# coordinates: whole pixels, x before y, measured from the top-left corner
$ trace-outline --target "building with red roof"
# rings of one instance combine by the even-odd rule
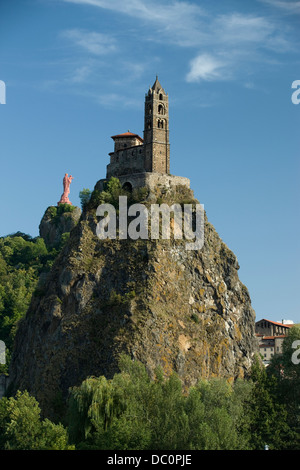
[[[256,336],[259,342],[260,353],[263,359],[264,364],[268,365],[272,357],[276,354],[282,354],[282,344],[284,340],[287,335],[289,330],[293,325],[289,324],[285,324],[283,319],[281,323],[273,321],[266,319],[260,319],[255,325]]]
[[[144,126],[143,137],[130,131],[124,132],[111,136],[114,142],[114,150],[109,153],[110,160],[107,166],[106,174],[106,178],[99,180],[94,188],[102,192],[105,187],[108,180],[112,177],[118,178],[123,188],[130,192],[136,188],[144,187],[153,190],[158,186],[168,189],[172,187],[183,186],[190,188],[190,180],[187,178],[170,174],[170,155],[169,132],[169,103],[168,94],[165,92],[157,77],[154,83],[145,95],[144,116]]]

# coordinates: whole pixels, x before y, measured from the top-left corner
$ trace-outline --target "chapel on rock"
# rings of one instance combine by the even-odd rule
[[[110,162],[107,166],[106,178],[97,182],[95,189],[103,190],[104,183],[112,177],[117,177],[120,181],[123,187],[130,191],[134,188],[139,187],[147,186],[151,189],[157,185],[162,185],[168,187],[179,185],[190,187],[190,182],[188,178],[170,175],[170,155],[169,132],[169,105],[168,94],[165,92],[157,77],[154,83],[149,89],[145,96],[144,127],[144,137],[142,138],[137,134],[130,131],[111,136],[114,141],[114,151],[110,153]]]

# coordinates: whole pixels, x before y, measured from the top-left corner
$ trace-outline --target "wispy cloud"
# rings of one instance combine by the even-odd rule
[[[142,26],[144,40],[188,48],[195,51],[193,60],[189,61],[189,69],[186,75],[186,81],[191,82],[202,80],[210,81],[215,80],[233,79],[245,61],[252,62],[258,61],[267,63],[270,54],[288,51],[293,45],[286,32],[274,18],[248,13],[230,12],[215,16],[215,11],[205,10],[197,4],[186,1],[168,0],[161,2],[153,0],[61,0],[65,2],[92,6],[141,20],[137,25],[137,31]],[[81,45],[91,50],[103,50],[103,42],[101,37],[81,33],[77,31],[69,35]],[[260,0],[278,6],[284,4],[287,9],[297,9],[300,2],[284,2],[280,0]],[[108,44],[114,48],[115,44],[108,40]]]
[[[214,40],[220,45],[227,46],[231,46],[233,45],[241,47],[257,45],[266,46],[268,42],[269,38],[277,34],[275,25],[269,20],[260,16],[236,13],[230,13],[228,14],[220,15],[213,20],[211,24],[211,30],[210,41]],[[215,32],[215,40],[213,37],[213,32]]]
[[[106,34],[101,33],[92,31],[87,31],[79,29],[69,29],[71,30],[66,30],[61,33],[62,37],[69,39],[72,43],[77,45],[84,49],[90,53],[97,55],[102,55],[110,53],[116,51],[116,41],[113,37]]]
[[[90,66],[87,66],[86,65],[76,68],[73,74],[70,78],[70,82],[77,83],[81,83],[86,82],[86,81],[92,72],[92,70]]]
[[[293,1],[273,0],[259,0],[263,3],[265,3],[277,8],[279,8],[283,11],[288,14],[300,14],[300,1]]]
[[[190,70],[185,79],[189,82],[196,82],[202,80],[210,81],[213,80],[225,78],[224,75],[224,69],[228,64],[225,63],[208,54],[201,54],[190,62]]]
[[[284,29],[274,19],[266,18],[262,16],[250,14],[235,13],[223,14],[211,19],[206,30],[207,34],[205,39],[199,47],[200,52],[190,63],[190,69],[186,76],[188,82],[203,80],[207,81],[240,78],[241,70],[249,69],[249,64],[268,64],[275,63],[274,58],[274,51],[276,55],[294,50],[295,46]]]
[[[202,15],[205,11],[197,5],[184,1],[166,1],[163,3],[156,0],[150,0],[146,1],[142,0],[73,0],[62,0],[66,2],[93,6],[113,11],[149,21],[154,21],[160,24],[167,24],[172,25],[177,24],[181,20],[193,22],[195,15]]]
[[[202,32],[199,28],[199,20],[206,17],[206,14],[202,8],[195,4],[184,1],[170,1],[162,2],[155,0],[66,0],[61,0],[65,2],[93,6],[120,14],[124,14],[130,17],[142,20],[144,25],[150,23],[160,34],[151,36],[152,40],[164,39],[168,38],[169,41],[184,46],[195,45],[202,37]]]

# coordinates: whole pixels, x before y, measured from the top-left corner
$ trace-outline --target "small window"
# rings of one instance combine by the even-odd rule
[[[160,93],[159,96],[159,100],[161,100],[162,102],[163,98],[163,94]]]
[[[160,104],[158,107],[158,114],[163,115],[164,113],[164,109],[163,105]]]

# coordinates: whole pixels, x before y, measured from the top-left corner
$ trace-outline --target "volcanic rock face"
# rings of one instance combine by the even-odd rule
[[[69,387],[80,384],[89,375],[104,375],[110,378],[118,369],[117,363],[120,353],[124,352],[144,363],[150,375],[154,376],[156,367],[160,366],[166,375],[176,372],[187,386],[195,384],[198,379],[219,376],[233,379],[247,375],[253,356],[257,349],[254,331],[255,316],[247,289],[240,281],[238,275],[239,266],[236,257],[222,241],[211,224],[205,219],[205,246],[199,251],[186,251],[185,240],[100,240],[96,235],[97,220],[94,207],[84,211],[78,224],[71,233],[70,240],[61,253],[47,279],[34,296],[26,317],[20,325],[17,333],[10,373],[11,390],[26,389],[36,397],[47,414],[51,416],[53,404],[60,393],[67,397]]]
[[[80,218],[81,214],[81,209],[75,206],[63,205],[72,210],[66,211],[64,206],[60,212],[60,207],[51,206],[47,208],[42,219],[40,223],[39,230],[40,235],[44,240],[48,248],[58,247],[61,241],[63,234],[68,233],[75,227]]]

